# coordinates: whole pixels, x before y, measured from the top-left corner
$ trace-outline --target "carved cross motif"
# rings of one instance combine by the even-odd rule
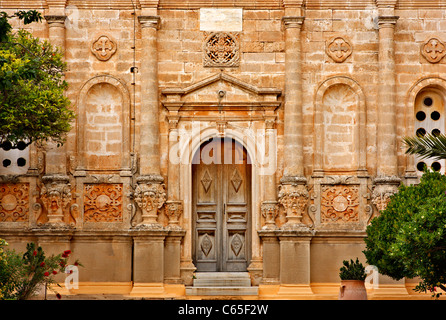
[[[421,52],[422,54],[426,59],[428,61],[432,63],[438,63],[446,54],[446,47],[444,43],[438,39],[436,38],[432,38],[423,44]]]
[[[110,59],[112,55],[116,52],[116,45],[114,41],[109,37],[105,35],[103,35],[98,38],[92,43],[91,48],[92,53],[96,56],[96,58],[102,61],[106,61]]]
[[[352,51],[352,46],[349,41],[341,37],[336,37],[328,42],[327,49],[326,48],[327,55],[331,58],[336,62],[340,63],[343,62],[351,55]]]

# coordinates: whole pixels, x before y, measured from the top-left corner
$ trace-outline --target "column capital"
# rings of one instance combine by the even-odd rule
[[[59,24],[64,24],[67,17],[68,16],[62,15],[45,15],[44,17],[47,22],[49,25],[50,26],[56,26]]]
[[[378,24],[379,28],[394,28],[399,18],[399,16],[378,16]]]
[[[303,24],[305,17],[303,16],[284,16],[282,19],[284,26],[286,29],[291,28],[301,28]]]
[[[157,29],[159,28],[160,20],[160,16],[150,16],[142,15],[137,17],[140,23],[142,28],[152,28]]]

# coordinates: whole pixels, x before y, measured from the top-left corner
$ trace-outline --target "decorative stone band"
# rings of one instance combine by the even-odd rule
[[[165,185],[162,183],[164,179],[158,175],[148,175],[144,176],[137,177],[137,185],[134,192],[134,198],[137,205],[143,211],[141,216],[142,220],[139,225],[146,226],[150,229],[159,229],[163,227],[157,222],[159,208],[163,206],[166,200],[166,196]]]
[[[72,198],[71,189],[71,185],[69,182],[69,177],[64,175],[48,175],[42,177],[42,181],[44,184],[42,187],[40,195],[44,208],[46,209],[48,221],[47,224],[54,225],[63,225],[64,223],[63,218],[68,206],[71,202]]]
[[[396,193],[401,182],[400,178],[396,176],[392,176],[390,177],[376,177],[374,180],[374,185],[372,193],[372,203],[376,206],[379,211],[385,210],[390,200],[390,197]]]

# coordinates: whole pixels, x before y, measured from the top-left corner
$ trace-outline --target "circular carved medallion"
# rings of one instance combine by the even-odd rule
[[[14,210],[17,206],[17,200],[15,196],[10,194],[7,194],[2,198],[1,203],[2,208],[6,210],[6,211],[10,211]]]
[[[333,199],[333,207],[336,211],[341,212],[345,211],[347,209],[348,205],[348,201],[344,196],[340,195],[339,195]]]

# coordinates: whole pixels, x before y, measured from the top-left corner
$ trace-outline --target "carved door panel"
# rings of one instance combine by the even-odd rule
[[[249,259],[250,250],[250,216],[249,212],[250,204],[250,173],[251,169],[246,151],[241,145],[231,139],[213,139],[203,145],[200,150],[201,157],[195,159],[192,169],[193,177],[194,237],[194,261],[198,271],[246,271]]]

